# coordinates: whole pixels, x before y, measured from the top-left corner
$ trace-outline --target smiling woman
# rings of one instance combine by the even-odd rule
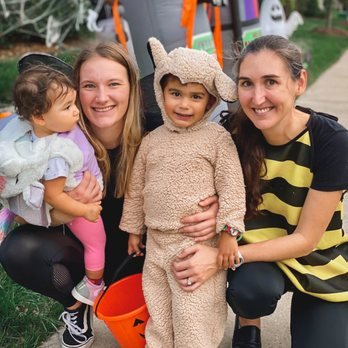
[[[139,73],[133,58],[124,51],[120,45],[110,42],[103,42],[91,48],[82,50],[75,64],[75,78],[78,88],[78,98],[86,98],[86,104],[80,100],[82,111],[81,124],[93,134],[90,140],[101,152],[99,156],[104,173],[104,179],[107,180],[110,176],[110,162],[106,154],[107,150],[114,149],[120,145],[120,153],[117,162],[114,162],[117,182],[115,193],[117,197],[123,196],[129,183],[129,177],[137,149],[142,137],[143,122],[140,107],[140,96]],[[101,63],[105,64],[110,70],[100,68]],[[88,64],[92,59],[95,64]],[[81,82],[86,81],[85,87]],[[101,71],[108,72],[108,76]]]
[[[300,64],[296,69],[293,75],[289,75],[287,63],[279,58],[278,54],[269,50],[263,50],[257,53],[248,55],[244,60],[239,71],[238,83],[239,101],[244,111],[252,123],[262,132],[268,143],[275,145],[281,144],[292,139],[297,134],[301,127],[305,128],[309,116],[293,108],[296,98],[303,93],[306,87],[307,78],[307,74]],[[265,61],[272,61],[272,65],[264,64]]]
[[[241,159],[246,184],[247,207],[246,231],[243,237],[244,244],[239,249],[246,263],[235,272],[229,270],[227,300],[237,317],[232,347],[237,348],[246,346],[261,347],[260,318],[274,312],[278,300],[287,291],[293,292],[291,311],[291,327],[292,347],[324,348],[330,346],[344,347],[348,344],[346,332],[348,304],[348,289],[347,266],[340,263],[342,259],[348,260],[348,236],[342,231],[342,194],[348,187],[348,159],[345,154],[348,149],[348,131],[338,123],[336,117],[294,105],[296,100],[305,90],[307,75],[302,65],[300,50],[291,41],[279,36],[268,35],[255,39],[236,56],[235,74],[238,84],[240,111],[229,118],[226,125],[236,142]],[[331,321],[335,321],[334,331],[325,330]]]
[[[100,212],[101,188],[99,184],[101,177],[89,169],[83,173],[83,178],[77,188],[68,192],[69,196],[64,198],[61,206],[52,212],[54,218],[58,217],[67,224],[63,231],[61,226],[46,228],[29,224],[23,225],[11,231],[1,245],[1,261],[5,271],[16,281],[25,287],[49,296],[64,305],[65,309],[61,317],[66,325],[62,338],[62,347],[89,347],[94,339],[91,307],[76,300],[77,293],[92,299],[89,295],[96,292],[79,292],[83,287],[76,287],[76,293],[72,294],[72,290],[80,281],[84,281],[84,266],[89,267],[87,261],[88,257],[84,260],[83,245],[72,235],[71,230],[75,231],[75,218],[71,223],[72,217],[64,213],[71,199],[79,203],[80,207],[85,205],[96,207],[96,216],[87,218],[96,220]],[[140,141],[142,134],[139,98],[138,74],[135,64],[122,47],[114,43],[104,43],[96,47],[82,51],[78,62],[84,63],[92,56],[107,56],[114,64],[109,72],[108,81],[118,81],[120,71],[114,68],[121,67],[122,79],[126,75],[127,86],[124,113],[118,118],[122,119],[130,109],[132,113],[128,119],[130,130],[122,130],[127,128],[126,122],[118,123],[118,132],[114,132],[115,144],[121,144],[124,140],[122,135],[126,134],[126,142],[121,151],[118,145],[108,151],[102,140],[108,139],[109,133],[99,140],[93,131],[101,128],[92,126],[96,120],[92,113],[91,122],[85,115],[82,106],[81,119],[86,121],[81,123],[81,128],[89,129],[93,136],[88,134],[95,147],[95,152],[98,157],[98,163],[102,169],[105,178],[106,194],[103,200],[103,217],[109,244],[106,247],[106,262],[105,281],[110,282],[113,272],[127,255],[125,235],[120,232],[115,233],[122,208],[122,196],[127,180],[126,166],[132,166],[133,158],[127,154],[136,152],[136,144]],[[94,233],[88,233],[104,253],[105,235],[95,235],[97,225],[102,227],[102,221],[98,219],[101,223],[94,224]],[[55,59],[57,71],[47,67],[47,60],[42,60],[41,69],[52,70],[59,76],[68,80],[68,77],[59,71],[60,60]],[[127,269],[122,275],[141,271],[141,260]],[[93,267],[87,269],[94,272],[100,271],[100,259],[95,257]],[[63,111],[73,113],[77,111],[73,99],[71,105],[66,105]],[[80,65],[76,72],[77,79],[85,80],[84,75],[87,71],[80,72]],[[34,115],[40,122],[45,119],[45,111]],[[64,166],[51,166],[54,172]],[[86,252],[97,249],[86,247]],[[109,71],[97,65],[100,71]],[[125,160],[122,156],[122,152],[126,152]],[[115,114],[118,109],[111,107]],[[107,114],[112,119],[114,114]],[[40,69],[37,65],[32,69]],[[101,283],[94,282],[100,287]],[[99,82],[92,79],[92,83]],[[129,82],[133,84],[130,89]],[[36,257],[31,257],[34,252]]]
[[[128,98],[130,91],[130,84],[128,80],[128,73],[125,67],[118,63],[97,55],[95,55],[81,65],[80,74],[83,78],[79,79],[79,94],[80,102],[83,106],[85,116],[89,121],[94,132],[105,143],[107,148],[113,148],[119,145],[120,140],[119,135],[123,128],[125,121],[125,116],[128,106]],[[115,77],[110,78],[109,71],[114,71]],[[102,71],[99,67],[101,66],[105,67]]]

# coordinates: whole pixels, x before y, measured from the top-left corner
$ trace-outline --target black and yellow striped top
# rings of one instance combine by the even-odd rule
[[[296,228],[309,188],[324,191],[346,190],[348,186],[348,131],[335,121],[322,114],[316,113],[310,110],[301,108],[305,112],[311,113],[306,129],[288,144],[277,146],[265,145],[267,175],[261,179],[263,202],[259,208],[261,215],[250,221],[246,222],[246,232],[244,236],[244,242],[250,243],[273,239],[293,232]],[[310,295],[334,302],[348,301],[348,235],[342,230],[342,219],[343,205],[341,201],[316,249],[307,256],[294,259],[285,260],[277,263],[280,268],[286,274],[297,289]]]

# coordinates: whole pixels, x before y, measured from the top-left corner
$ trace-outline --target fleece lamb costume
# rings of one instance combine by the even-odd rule
[[[143,273],[143,290],[150,315],[145,334],[148,347],[181,347],[210,348],[217,347],[222,339],[225,327],[227,309],[225,297],[226,283],[226,272],[220,271],[193,292],[184,292],[178,285],[171,270],[171,265],[177,254],[187,247],[196,243],[193,239],[179,232],[181,218],[202,211],[198,204],[201,200],[213,195],[218,194],[220,207],[218,215],[217,233],[227,224],[244,232],[245,196],[243,177],[238,155],[229,133],[218,124],[208,122],[208,118],[221,99],[229,101],[235,100],[235,86],[232,80],[223,73],[216,59],[205,52],[184,48],[176,48],[168,54],[157,39],[151,38],[149,42],[155,66],[154,85],[156,99],[162,113],[164,125],[151,132],[143,139],[135,161],[128,194],[125,198],[124,208],[120,228],[130,233],[142,234],[147,226],[147,240],[146,255]],[[166,74],[171,74],[179,78],[183,84],[191,82],[202,84],[216,100],[212,107],[207,111],[203,119],[188,128],[178,128],[165,114],[163,95],[160,81]],[[204,244],[216,246],[218,235]]]

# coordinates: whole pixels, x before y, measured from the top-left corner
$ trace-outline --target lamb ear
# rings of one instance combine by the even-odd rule
[[[160,41],[153,37],[151,37],[150,39],[149,37],[147,48],[148,46],[148,51],[155,67],[162,61],[164,61],[167,56],[167,53]]]
[[[236,85],[232,79],[227,75],[223,72],[222,71],[216,75],[215,78],[215,86],[222,100],[223,100],[227,102],[233,102],[237,100],[237,90]]]

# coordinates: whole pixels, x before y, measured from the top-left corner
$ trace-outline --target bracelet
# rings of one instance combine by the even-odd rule
[[[244,262],[244,259],[241,253],[240,252],[239,250],[238,252],[239,260],[240,260],[238,264],[236,262],[234,265],[235,268],[237,268],[241,266]]]
[[[241,240],[243,236],[243,232],[234,227],[228,226],[230,225],[225,225],[222,230],[222,232],[224,232],[232,236],[232,237],[236,237],[237,242]]]

